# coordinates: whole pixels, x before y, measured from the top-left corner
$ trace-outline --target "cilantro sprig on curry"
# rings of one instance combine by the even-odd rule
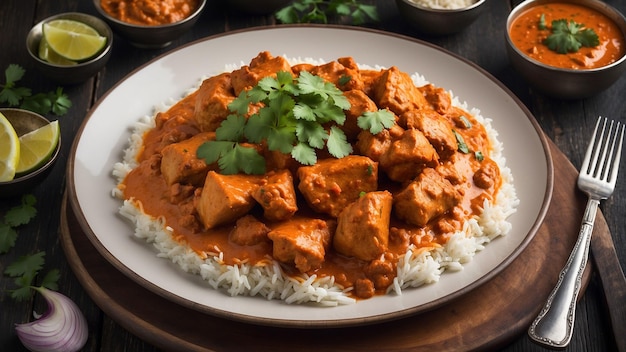
[[[573,20],[561,19],[553,20],[550,28],[548,28],[545,22],[545,14],[542,14],[538,25],[540,29],[551,29],[551,33],[543,42],[549,48],[557,53],[564,54],[572,52],[576,52],[582,47],[594,48],[600,44],[598,36],[592,28],[585,28],[584,24],[577,23]]]
[[[222,174],[235,174],[241,171],[247,174],[262,174],[266,172],[265,158],[250,144],[246,145],[244,141],[255,144],[266,143],[269,150],[289,154],[297,161],[305,165],[314,165],[317,161],[316,149],[321,149],[326,146],[329,153],[336,158],[341,158],[350,154],[353,150],[344,133],[337,125],[343,125],[346,118],[345,111],[352,106],[341,90],[332,83],[303,70],[295,79],[291,73],[280,71],[275,77],[269,76],[261,79],[257,85],[248,90],[244,90],[227,106],[233,113],[224,120],[216,131],[216,140],[206,142],[198,148],[197,154],[209,164],[217,161]],[[385,109],[374,111],[366,111],[357,119],[359,127],[376,135],[384,128],[391,128],[395,122],[394,114]],[[257,112],[249,116],[250,105],[262,105]],[[340,77],[339,84],[350,81],[350,76]],[[324,124],[334,123],[327,130]]]

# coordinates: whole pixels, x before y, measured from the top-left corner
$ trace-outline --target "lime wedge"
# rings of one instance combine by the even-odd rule
[[[12,125],[1,112],[0,115],[0,182],[10,181],[15,177],[17,165],[20,157],[20,145],[18,137]]]
[[[42,37],[38,50],[38,54],[39,58],[45,61],[55,64],[65,66],[70,66],[78,64],[76,61],[69,60],[61,56],[54,51],[50,49],[49,45],[48,45],[46,40]]]
[[[43,36],[50,49],[65,59],[73,61],[80,61],[88,59],[99,53],[104,47],[106,43],[106,37],[102,36],[92,27],[78,21],[63,19],[43,23]]]
[[[24,174],[33,171],[50,159],[58,143],[60,134],[58,120],[53,122],[19,137],[20,151],[19,161],[16,170],[16,174]]]

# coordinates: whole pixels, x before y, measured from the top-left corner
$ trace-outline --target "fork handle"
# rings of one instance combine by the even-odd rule
[[[554,348],[565,348],[571,340],[574,324],[577,299],[582,283],[582,277],[587,263],[591,236],[599,203],[597,199],[589,198],[584,214],[578,238],[565,266],[560,272],[558,281],[541,311],[529,328],[528,333],[532,340],[546,346]]]

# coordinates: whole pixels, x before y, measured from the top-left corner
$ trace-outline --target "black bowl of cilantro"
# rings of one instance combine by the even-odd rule
[[[557,99],[581,99],[590,97],[609,88],[626,70],[626,17],[616,9],[599,0],[526,0],[513,9],[508,18],[505,43],[508,55],[512,66],[528,83],[537,92]]]

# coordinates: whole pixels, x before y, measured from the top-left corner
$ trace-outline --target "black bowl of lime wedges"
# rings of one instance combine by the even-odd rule
[[[30,191],[42,182],[50,172],[58,158],[61,145],[60,131],[58,121],[50,121],[40,115],[33,112],[21,109],[5,108],[0,108],[0,142],[2,146],[0,150],[0,198],[7,198],[17,196]]]
[[[27,35],[26,46],[32,60],[39,71],[45,76],[61,84],[75,84],[83,82],[95,75],[105,66],[111,55],[113,36],[111,29],[102,19],[86,14],[73,12],[59,14],[45,19],[34,26]]]

